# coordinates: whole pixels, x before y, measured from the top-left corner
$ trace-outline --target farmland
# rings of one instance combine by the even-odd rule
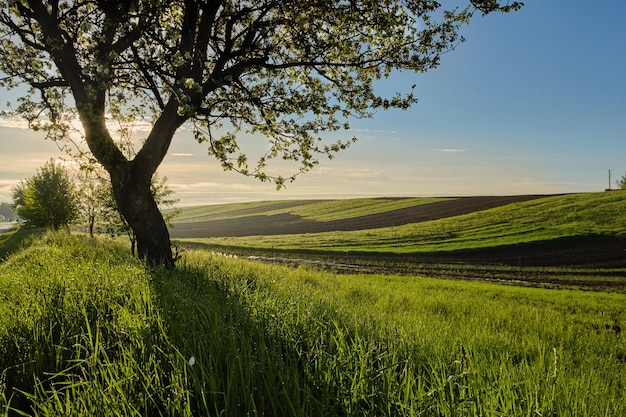
[[[565,415],[588,416],[626,414],[623,395],[626,384],[626,291],[623,247],[607,254],[611,242],[623,242],[625,226],[626,195],[617,192],[573,195],[438,199],[381,199],[269,202],[183,209],[178,225],[197,225],[197,231],[220,222],[273,220],[275,216],[288,216],[301,225],[367,224],[366,220],[379,219],[376,228],[294,233],[242,236],[177,238],[182,250],[176,270],[149,269],[131,255],[121,241],[20,228],[0,235],[0,415],[103,415],[354,416]],[[232,255],[272,255],[271,263],[240,258]],[[293,257],[310,261],[292,264]]]
[[[432,220],[475,212],[520,201],[532,200],[541,196],[513,196],[507,197],[433,198],[394,198],[331,200],[310,200],[254,203],[195,207],[184,209],[175,220],[176,227],[172,231],[173,237],[209,237],[295,234],[382,228]]]
[[[287,258],[301,258],[359,266],[359,270],[380,273],[388,272],[468,279],[482,279],[534,285],[563,286],[626,290],[626,236],[626,194],[616,192],[542,196],[479,197],[432,200],[426,199],[418,204],[388,211],[369,214],[362,208],[360,217],[324,221],[301,217],[294,214],[300,208],[292,202],[278,215],[279,203],[273,202],[273,211],[265,214],[260,211],[237,219],[213,220],[205,218],[196,222],[175,222],[171,235],[183,246],[247,255]],[[304,202],[304,207],[317,207],[317,216],[325,216],[324,204],[340,204],[331,202]]]
[[[570,244],[562,254],[544,261],[550,263],[568,262],[590,263],[587,259],[565,259],[566,252],[591,247],[601,260],[600,251],[615,251],[611,244],[623,249],[620,245],[626,231],[626,220],[622,214],[626,208],[626,193],[591,193],[557,196],[473,197],[436,201],[428,200],[408,208],[329,221],[322,221],[295,215],[296,210],[280,214],[273,212],[229,219],[185,223],[175,220],[171,233],[173,238],[197,239],[211,244],[254,249],[304,250],[332,253],[358,252],[365,254],[405,255],[436,254],[460,255],[472,252],[500,257],[498,252],[508,248],[519,253],[538,245],[537,255],[545,252],[546,246],[552,243],[558,251],[560,246]],[[317,216],[325,216],[325,209],[318,202]],[[589,240],[598,240],[591,246]]]

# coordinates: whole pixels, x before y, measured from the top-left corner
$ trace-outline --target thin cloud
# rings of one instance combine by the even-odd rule
[[[27,120],[19,116],[2,116],[0,119],[0,127],[27,129],[29,128]],[[149,132],[152,128],[152,121],[145,119],[138,119],[127,126],[134,131]],[[114,131],[120,127],[119,123],[112,119],[112,115],[105,115],[106,124],[109,129]],[[78,130],[82,130],[82,126],[79,119],[72,119],[72,126]]]
[[[171,156],[180,157],[191,157],[195,155],[192,153],[172,153]]]
[[[318,174],[321,176],[333,178],[343,178],[347,177],[354,178],[378,178],[385,174],[383,170],[370,169],[348,168],[342,168],[318,167],[307,176],[312,176]]]
[[[387,131],[379,129],[354,129],[352,130],[358,133],[373,133],[382,134],[387,133]]]
[[[457,153],[466,152],[467,150],[468,149],[452,148],[442,148],[440,149],[435,149],[431,150],[434,152],[453,153]]]
[[[383,171],[379,170],[363,169],[359,169],[361,170],[349,170],[344,174],[348,177],[357,178],[378,178],[382,176]]]
[[[8,203],[12,201],[12,191],[13,187],[19,183],[19,180],[0,180],[0,202]]]
[[[179,191],[203,189],[216,188],[224,185],[216,182],[194,182],[192,183],[168,183],[168,186],[171,188]]]
[[[18,117],[0,117],[0,127],[16,128],[21,129],[28,129],[28,123],[25,119]]]

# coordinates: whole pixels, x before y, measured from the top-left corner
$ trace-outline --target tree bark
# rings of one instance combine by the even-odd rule
[[[113,192],[119,211],[133,231],[136,239],[137,256],[152,266],[174,267],[174,259],[172,254],[169,233],[166,223],[151,192],[151,183],[152,177],[165,156],[175,132],[186,119],[177,115],[177,105],[175,100],[171,100],[155,123],[142,147],[133,160],[126,159],[112,140],[106,126],[104,112],[100,112],[97,118],[86,112],[83,122],[86,133],[86,139],[92,153],[110,174]]]
[[[151,266],[162,266],[169,268],[175,267],[171,248],[169,232],[167,226],[150,190],[150,176],[133,176],[126,181],[122,182],[112,174],[113,192],[120,211],[133,231],[136,238],[137,256]]]

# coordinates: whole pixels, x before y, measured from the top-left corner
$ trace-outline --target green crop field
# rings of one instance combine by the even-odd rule
[[[343,253],[349,252],[401,254],[464,251],[474,249],[495,248],[514,244],[546,241],[567,237],[597,235],[610,236],[626,236],[626,193],[615,192],[579,194],[549,197],[507,205],[464,215],[400,226],[366,230],[265,236],[227,237],[184,239],[183,242],[193,242],[215,247],[286,250],[300,250]],[[333,212],[332,216],[336,218],[339,212]],[[302,206],[309,209],[316,205]]]
[[[241,203],[237,203],[183,207],[179,209],[173,221],[177,223],[196,222],[237,218],[255,215],[268,215],[287,212],[293,207],[298,207],[305,204],[314,204],[318,200],[306,200],[302,201],[296,200],[285,200],[283,201],[272,201]]]
[[[323,222],[327,221],[352,218],[387,212],[400,209],[447,200],[449,198],[364,198],[360,199],[332,200],[317,202],[310,204],[303,204],[289,210],[289,213],[299,216],[306,219]]]
[[[626,346],[622,329],[626,323],[626,295],[594,291],[552,290],[410,276],[335,274],[304,267],[292,268],[214,256],[201,251],[186,251],[176,270],[149,270],[128,254],[128,249],[108,241],[58,233],[13,236],[7,259],[0,261],[0,415],[69,416],[174,416],[270,416],[472,416],[476,415],[539,416],[625,416]]]
[[[240,203],[187,207],[182,207],[173,221],[175,223],[197,222],[238,218],[256,215],[271,215],[287,213],[302,217],[302,218],[317,221],[326,221],[351,218],[386,212],[438,201],[449,200],[449,198],[360,198],[356,199],[336,200],[293,200]]]

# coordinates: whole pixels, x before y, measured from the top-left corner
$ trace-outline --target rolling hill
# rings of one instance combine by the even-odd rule
[[[614,192],[542,196],[465,197],[442,199],[372,199],[289,202],[268,204],[251,203],[245,216],[237,205],[238,216],[227,216],[227,207],[220,207],[220,219],[201,214],[202,210],[197,209],[195,218],[183,213],[170,232],[173,238],[214,247],[260,251],[306,252],[342,256],[347,253],[367,257],[403,258],[421,262],[451,262],[526,265],[605,267],[626,267],[625,253],[626,247],[626,193]],[[341,205],[348,215],[341,217]]]
[[[170,231],[173,238],[223,237],[267,235],[282,235],[339,231],[351,231],[381,228],[410,224],[467,214],[517,202],[532,200],[543,196],[499,196],[448,198],[392,198],[329,200],[310,200],[217,205],[186,208],[173,220],[174,226]]]

